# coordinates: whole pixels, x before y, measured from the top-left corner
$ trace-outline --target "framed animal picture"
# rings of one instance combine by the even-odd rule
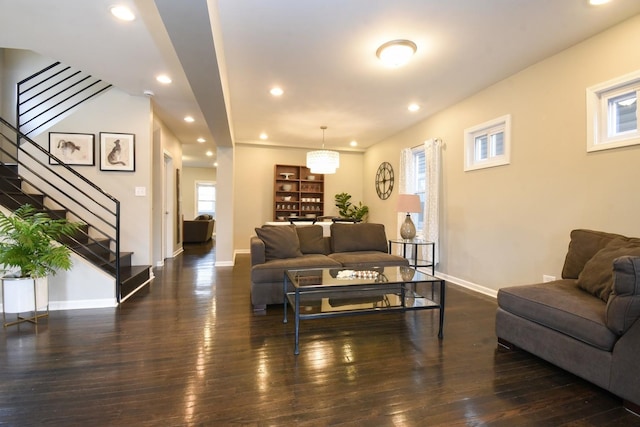
[[[49,132],[49,151],[55,158],[49,157],[49,164],[54,165],[62,163],[73,166],[77,165],[86,166],[91,166],[95,165],[95,134],[73,133],[65,133]]]
[[[135,135],[123,133],[110,133],[100,132],[100,170],[105,171],[135,171]]]

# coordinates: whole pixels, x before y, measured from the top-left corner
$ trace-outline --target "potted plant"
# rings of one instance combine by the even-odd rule
[[[366,217],[369,211],[368,206],[364,205],[360,201],[357,206],[353,204],[350,200],[352,196],[346,192],[335,194],[335,205],[339,210],[339,214],[342,218],[351,219],[358,221],[363,221]]]
[[[69,270],[72,265],[69,248],[55,242],[55,240],[72,235],[79,229],[80,224],[63,219],[51,219],[47,213],[37,211],[33,206],[27,204],[19,207],[9,216],[0,211],[0,262],[5,269],[10,269],[11,273],[3,276],[3,313],[21,313],[29,311],[37,312],[48,308],[48,289],[47,278],[49,274],[55,275],[59,269]]]

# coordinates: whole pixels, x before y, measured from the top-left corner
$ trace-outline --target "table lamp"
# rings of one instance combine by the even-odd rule
[[[416,234],[416,229],[409,213],[415,212],[419,212],[422,210],[419,196],[415,194],[399,194],[397,202],[397,212],[406,212],[406,217],[400,228],[400,234],[403,239],[413,239]]]

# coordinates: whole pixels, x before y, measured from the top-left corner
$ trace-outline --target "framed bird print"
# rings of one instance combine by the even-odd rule
[[[91,166],[95,165],[95,134],[73,133],[65,133],[49,132],[49,152],[63,163],[67,165],[74,166],[78,165],[83,166]],[[54,166],[61,163],[50,157],[48,163]]]
[[[105,171],[135,171],[135,135],[123,133],[112,133],[100,132],[100,170]]]

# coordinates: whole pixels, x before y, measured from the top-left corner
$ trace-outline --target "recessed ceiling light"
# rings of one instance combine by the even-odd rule
[[[135,16],[131,10],[125,6],[114,6],[110,8],[110,13],[118,19],[124,21],[133,21],[135,18]]]
[[[218,167],[218,163],[216,162],[214,162],[213,165],[214,167]]]
[[[205,139],[201,137],[196,139],[198,143],[202,143],[206,142],[206,139]]]
[[[210,157],[213,156],[213,152],[212,151],[208,151],[207,150],[206,155]]]
[[[420,106],[418,104],[414,103],[413,103],[408,106],[408,110],[412,112],[416,112],[416,111],[420,110]]]
[[[589,4],[592,5],[596,6],[605,4],[610,2],[610,0],[589,0]]]
[[[195,121],[195,119],[191,116],[186,116],[185,118],[184,116],[184,121],[191,123]]]
[[[261,133],[259,137],[260,137],[260,139],[264,140],[268,139],[268,135],[267,134],[263,132],[264,133]]]
[[[157,81],[163,84],[168,84],[172,82],[172,80],[168,75],[162,74],[163,75],[158,75],[156,78]]]
[[[379,59],[386,65],[390,67],[398,67],[407,63],[415,53],[417,49],[417,47],[415,43],[409,40],[394,40],[383,44],[377,49],[376,54]]]
[[[350,142],[350,146],[354,147],[358,145],[357,141],[353,140]]]
[[[284,92],[282,88],[278,87],[275,87],[271,89],[270,92],[273,96],[279,96],[283,95]]]

